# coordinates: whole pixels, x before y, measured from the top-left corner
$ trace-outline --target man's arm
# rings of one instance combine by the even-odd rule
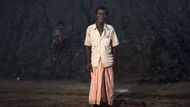
[[[113,66],[114,70],[117,70],[117,46],[113,46],[115,47],[112,47],[112,52],[114,60],[114,65]]]
[[[91,46],[86,46],[86,50],[87,62],[87,69],[88,71],[92,71],[91,58]]]

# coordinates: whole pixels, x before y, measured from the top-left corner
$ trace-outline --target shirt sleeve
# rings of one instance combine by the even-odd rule
[[[119,43],[115,30],[113,28],[112,35],[112,46],[114,47],[119,45]]]
[[[91,38],[90,37],[89,26],[86,31],[86,33],[84,45],[87,46],[91,46]]]

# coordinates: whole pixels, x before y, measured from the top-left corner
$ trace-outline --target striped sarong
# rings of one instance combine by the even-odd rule
[[[101,62],[97,68],[93,68],[93,71],[91,73],[91,81],[89,95],[89,104],[95,104],[100,105],[102,103],[107,103],[108,105],[112,105],[113,103],[114,86],[114,80],[113,71],[113,67],[109,67],[105,68],[104,67],[102,63]]]

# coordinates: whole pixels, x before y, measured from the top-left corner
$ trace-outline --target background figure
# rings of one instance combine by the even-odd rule
[[[55,30],[54,31],[52,39],[53,38],[51,45],[52,53],[52,59],[54,62],[57,58],[57,57],[63,46],[63,28],[64,26],[62,21],[59,21],[57,24],[57,26]]]

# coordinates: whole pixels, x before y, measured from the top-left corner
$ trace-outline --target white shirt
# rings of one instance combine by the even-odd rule
[[[111,25],[105,24],[104,23],[104,27],[103,32],[101,37],[97,28],[96,29],[96,24],[93,24],[89,26],[86,31],[85,43],[83,44],[86,46],[91,46],[91,63],[93,67],[98,67],[99,62],[102,62],[104,66],[104,67],[108,67],[112,66],[114,62],[113,57],[112,51],[112,47],[119,45],[119,42],[116,33],[114,29]]]

